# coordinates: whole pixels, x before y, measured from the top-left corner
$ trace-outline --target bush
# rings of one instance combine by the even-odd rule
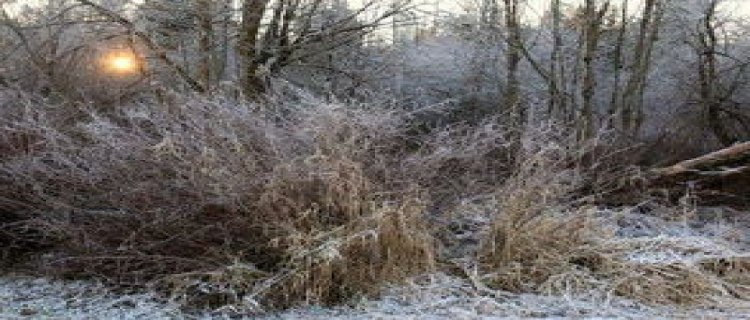
[[[396,112],[384,110],[380,117],[338,106],[308,104],[309,110],[280,105],[286,115],[282,119],[275,110],[196,97],[166,105],[134,105],[105,114],[88,111],[74,123],[59,121],[58,114],[41,105],[27,116],[6,118],[0,141],[13,141],[18,132],[31,132],[38,139],[33,148],[14,149],[4,155],[0,170],[2,209],[14,215],[12,221],[4,221],[0,230],[15,237],[22,235],[18,230],[32,230],[35,238],[53,239],[54,250],[42,260],[29,261],[37,270],[68,277],[95,277],[117,285],[141,288],[148,283],[159,284],[198,274],[222,273],[228,265],[246,265],[264,275],[256,284],[273,285],[255,297],[266,306],[286,306],[300,302],[335,303],[350,299],[353,294],[375,295],[380,286],[432,269],[435,244],[424,221],[428,197],[416,180],[398,181],[378,164],[403,162],[406,152],[397,148],[394,140],[404,139],[407,122]],[[30,235],[26,241],[15,241],[30,251],[42,250],[42,246],[32,248]],[[414,192],[387,193],[393,185],[400,185]],[[229,285],[243,288],[257,282],[243,282]],[[256,289],[237,290],[240,297]],[[9,203],[22,203],[23,207],[11,207]],[[177,290],[174,285],[157,286]]]
[[[727,273],[726,265],[745,265],[728,242],[693,243],[690,239],[633,239],[616,236],[611,216],[596,206],[631,175],[629,156],[608,139],[582,144],[562,127],[551,123],[526,132],[520,144],[509,143],[510,132],[491,118],[477,124],[455,123],[441,127],[421,128],[418,114],[381,106],[347,106],[320,102],[301,94],[289,99],[271,95],[264,104],[244,104],[213,97],[173,97],[169,102],[123,106],[104,113],[79,105],[52,106],[33,97],[4,93],[0,130],[0,243],[5,266],[69,278],[94,278],[122,288],[153,289],[189,308],[214,308],[227,306],[250,313],[307,304],[339,304],[378,294],[383,287],[434,271],[448,271],[451,259],[472,260],[477,253],[480,273],[470,276],[473,285],[521,293],[618,295],[653,303],[707,303],[726,296],[746,298],[747,276]],[[708,252],[703,257],[642,262],[631,255],[656,246],[683,253]]]
[[[571,166],[582,152],[586,153],[587,147],[575,147],[573,140],[560,144],[553,141],[566,141],[566,137],[557,133],[531,134],[521,151],[520,162],[516,171],[494,195],[491,201],[485,205],[492,223],[486,234],[479,254],[484,282],[494,289],[519,293],[526,292],[560,295],[593,295],[604,301],[615,295],[638,300],[649,304],[695,304],[710,306],[725,298],[749,299],[745,286],[749,278],[741,272],[728,276],[725,270],[732,270],[743,264],[744,258],[737,253],[736,245],[717,237],[687,236],[630,237],[619,235],[617,231],[624,222],[625,213],[615,214],[586,203],[587,198],[577,192],[589,189],[581,187],[603,172],[595,170],[596,164],[585,166]],[[692,209],[681,207],[664,207],[664,216],[678,217]],[[726,261],[722,267],[715,268],[720,261]]]

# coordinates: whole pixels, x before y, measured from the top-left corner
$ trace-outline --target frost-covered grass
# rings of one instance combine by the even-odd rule
[[[228,319],[290,319],[447,319],[512,319],[523,318],[556,319],[576,318],[581,319],[696,319],[750,319],[750,304],[723,305],[712,308],[681,308],[665,306],[651,306],[629,300],[615,299],[607,301],[591,300],[568,296],[550,296],[529,294],[509,295],[498,298],[477,293],[468,282],[442,275],[435,275],[428,279],[419,279],[418,283],[390,290],[380,299],[360,302],[352,306],[330,308],[310,306],[267,315],[240,315],[229,309],[200,313],[182,312],[177,305],[161,301],[151,294],[126,295],[113,293],[94,283],[53,281],[45,279],[13,278],[0,278],[0,318],[5,319],[141,319]]]
[[[435,270],[435,244],[428,221],[429,208],[453,202],[464,194],[491,188],[506,167],[504,129],[491,123],[476,128],[461,124],[444,128],[432,135],[415,131],[412,112],[385,106],[351,106],[290,98],[262,105],[198,96],[177,98],[172,102],[128,105],[105,111],[69,106],[50,106],[39,100],[9,100],[0,113],[0,214],[0,239],[0,252],[22,263],[28,261],[33,272],[76,278],[94,278],[115,286],[156,288],[167,296],[179,296],[184,304],[197,308],[212,307],[250,300],[270,310],[301,303],[337,304],[354,295],[377,295],[383,285]],[[24,259],[49,251],[42,259]]]
[[[180,311],[174,306],[158,302],[151,294],[136,294],[132,295],[116,294],[112,292],[104,286],[95,283],[82,281],[58,281],[41,278],[36,278],[5,276],[0,279],[0,318],[5,319],[141,319],[172,319],[179,318]]]
[[[750,297],[746,226],[724,218],[710,219],[686,197],[680,205],[646,198],[637,208],[604,206],[607,190],[619,190],[632,176],[625,158],[615,160],[604,141],[580,142],[575,135],[551,123],[524,132],[518,144],[508,140],[516,135],[492,119],[473,125],[461,123],[425,129],[412,112],[380,106],[349,106],[304,100],[282,100],[256,105],[205,97],[182,98],[172,102],[123,106],[104,112],[79,108],[71,119],[61,108],[38,101],[10,101],[0,120],[0,261],[3,267],[51,277],[101,282],[105,285],[6,280],[8,312],[34,314],[66,309],[68,301],[54,300],[43,291],[79,294],[81,305],[69,304],[71,309],[105,316],[124,308],[138,318],[140,306],[120,299],[143,301],[146,308],[157,306],[164,316],[211,312],[257,315],[321,312],[323,318],[341,311],[345,317],[387,312],[452,317],[475,313],[512,316],[619,315],[632,305],[649,310],[684,310],[731,305]],[[39,307],[22,307],[23,287],[32,287],[30,301],[40,301]],[[150,294],[133,296],[113,294],[109,289]],[[357,307],[353,309],[314,309],[314,305]]]
[[[652,306],[630,300],[614,298],[605,301],[572,296],[553,296],[529,294],[506,295],[502,297],[493,297],[477,293],[469,283],[453,278],[437,275],[427,284],[418,284],[393,290],[381,300],[364,302],[353,308],[328,309],[322,308],[297,309],[267,317],[271,319],[434,319],[512,319],[526,318],[549,319],[667,319],[679,318],[692,319],[698,318],[717,319],[742,319],[750,317],[750,304],[739,304],[718,306],[714,308],[681,308],[665,306]]]
[[[619,297],[604,287],[584,292],[572,290],[547,294],[537,293],[514,294],[478,286],[468,274],[434,273],[408,279],[407,284],[390,286],[379,299],[362,298],[337,307],[300,306],[285,311],[261,314],[249,312],[257,306],[237,304],[213,310],[184,310],[185,304],[169,300],[160,295],[147,293],[131,294],[116,293],[106,286],[84,281],[59,281],[41,278],[7,277],[0,279],[0,318],[96,319],[224,319],[231,316],[241,319],[497,319],[535,318],[552,319],[575,318],[598,319],[750,319],[750,301],[738,299],[731,296],[717,297],[709,304],[681,305],[653,304]],[[649,215],[634,213],[625,210],[597,212],[602,225],[617,231],[617,245],[636,249],[629,252],[625,257],[640,265],[649,266],[678,263],[696,267],[707,260],[744,256],[748,253],[747,238],[750,233],[744,223],[728,223],[718,220],[689,225],[680,220],[672,221]]]

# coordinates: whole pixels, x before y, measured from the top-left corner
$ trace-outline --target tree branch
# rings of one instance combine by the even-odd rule
[[[125,28],[133,35],[139,38],[146,47],[156,55],[156,57],[166,65],[171,68],[190,86],[192,90],[203,93],[206,92],[206,88],[196,80],[181,66],[168,57],[166,51],[162,48],[145,33],[136,29],[134,23],[121,15],[93,2],[89,0],[75,0],[82,4],[90,7],[102,15],[110,19],[114,22],[119,24]]]

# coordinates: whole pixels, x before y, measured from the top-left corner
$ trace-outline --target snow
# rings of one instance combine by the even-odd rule
[[[31,318],[56,319],[150,319],[158,320],[179,318],[180,312],[177,307],[158,302],[153,296],[146,294],[116,294],[109,291],[102,285],[91,282],[77,281],[57,281],[41,278],[16,277],[10,276],[0,279],[0,319],[27,319]]]
[[[678,319],[750,319],[750,301],[732,300],[717,300],[715,304],[698,307],[650,305],[613,296],[605,292],[594,291],[586,295],[563,294],[555,296],[490,292],[476,288],[469,280],[438,273],[412,279],[408,284],[387,289],[381,299],[357,301],[348,306],[332,307],[305,306],[276,313],[244,315],[227,308],[199,314],[181,309],[180,305],[150,293],[131,293],[115,292],[101,284],[89,281],[68,281],[16,276],[0,276],[0,319],[230,319],[296,320],[301,319],[442,319],[451,320],[474,319],[516,319],[521,318],[544,319]],[[602,212],[603,223],[610,223],[615,230],[617,246],[628,248],[626,255],[629,261],[645,264],[682,263],[696,264],[707,259],[728,256],[747,257],[747,225],[710,222],[697,227],[689,227],[680,221],[670,221],[649,216],[625,212]],[[738,242],[721,240],[730,236]]]
[[[279,319],[283,320],[310,319],[314,320],[335,319],[448,319],[452,320],[471,319],[508,319],[527,318],[550,319],[580,318],[591,319],[658,319],[683,318],[750,319],[750,304],[725,306],[711,309],[684,309],[662,306],[649,306],[626,300],[610,299],[606,301],[581,299],[563,296],[556,297],[526,294],[503,297],[491,297],[477,293],[466,282],[441,274],[417,280],[411,285],[391,289],[382,299],[373,301],[362,301],[351,307],[326,308],[311,306],[263,316],[253,315],[239,316],[233,315],[228,311],[209,314],[192,314],[180,310],[178,306],[161,300],[150,294],[117,294],[96,283],[79,281],[58,281],[20,277],[10,277],[0,278],[0,319],[202,319]]]

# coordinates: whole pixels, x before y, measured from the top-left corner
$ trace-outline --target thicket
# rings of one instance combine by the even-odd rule
[[[695,303],[726,296],[747,298],[746,278],[728,279],[713,269],[679,261],[647,266],[628,259],[628,253],[649,245],[648,240],[619,241],[596,212],[611,194],[633,182],[637,152],[619,147],[605,132],[598,141],[582,143],[561,125],[551,123],[520,133],[507,129],[496,117],[471,124],[459,122],[426,128],[423,119],[451,113],[438,107],[411,113],[382,103],[356,106],[318,101],[308,96],[269,96],[261,103],[244,103],[221,97],[187,96],[164,102],[135,103],[99,111],[85,104],[54,104],[8,89],[0,96],[0,240],[3,268],[68,278],[93,278],[123,289],[152,289],[191,308],[213,308],[232,305],[259,311],[305,304],[339,304],[377,295],[385,287],[420,275],[444,271],[469,278],[480,288],[501,292],[559,292],[597,290],[654,303]],[[468,205],[483,213],[474,225],[479,243],[472,250],[459,240],[459,224],[465,221]],[[479,276],[456,269],[456,258],[475,261]],[[675,241],[674,250],[703,250]],[[714,266],[718,259],[701,261]]]

